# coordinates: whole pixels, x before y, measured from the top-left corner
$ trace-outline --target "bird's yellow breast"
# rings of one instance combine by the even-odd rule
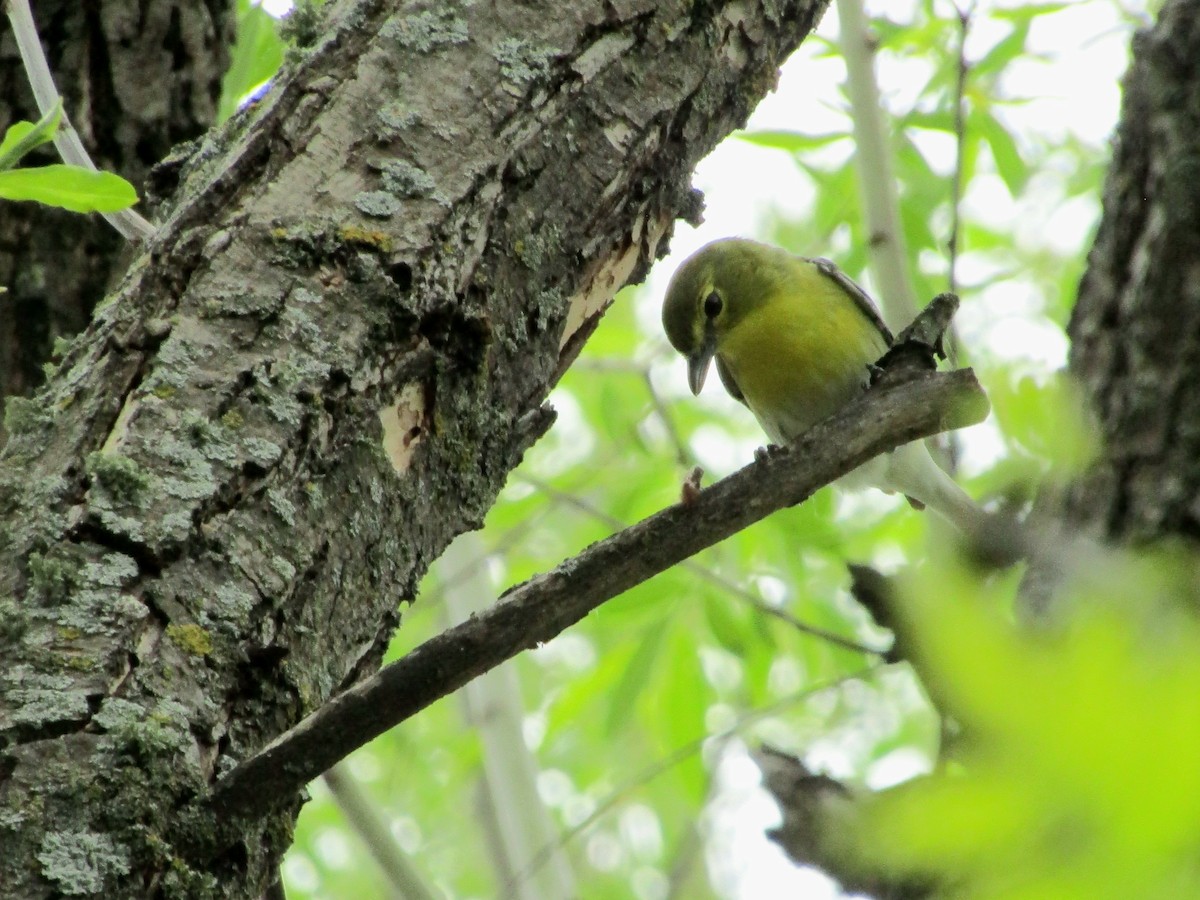
[[[769,437],[777,443],[788,441],[858,396],[868,380],[868,365],[881,358],[887,347],[884,337],[849,298],[834,285],[820,276],[803,296],[783,295],[757,305],[720,339],[716,351]]]

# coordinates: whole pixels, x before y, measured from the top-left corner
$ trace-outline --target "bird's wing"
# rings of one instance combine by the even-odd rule
[[[848,294],[863,313],[877,328],[884,337],[889,347],[894,341],[893,335],[885,323],[875,303],[867,292],[830,260],[825,258],[812,258],[807,260],[814,264],[821,273],[832,280]]]
[[[720,379],[727,392],[736,400],[744,404],[747,404],[744,395],[736,383],[731,373],[718,354],[715,360],[716,368]]]

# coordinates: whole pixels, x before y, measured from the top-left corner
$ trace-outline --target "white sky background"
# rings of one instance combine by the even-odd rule
[[[1004,109],[1004,118],[1020,143],[1036,139],[1053,145],[1070,136],[1100,147],[1106,143],[1119,113],[1119,79],[1126,66],[1130,34],[1117,9],[1117,0],[1075,0],[1065,10],[1037,18],[1031,33],[1030,49],[1049,55],[1049,60],[1019,60],[1004,74],[1005,95],[1032,99]],[[698,166],[693,183],[706,195],[705,223],[698,229],[677,222],[670,255],[655,266],[636,312],[646,334],[660,339],[659,309],[668,280],[681,261],[708,241],[731,235],[756,236],[774,209],[789,217],[801,217],[812,201],[812,188],[787,154],[728,139]],[[715,887],[728,898],[824,900],[841,896],[821,874],[797,870],[762,833],[779,821],[772,802],[758,785],[758,770],[740,747],[726,754],[717,771],[721,789],[706,815],[710,838],[709,864]],[[1049,371],[1064,364],[1066,341],[1059,330],[1035,317],[1042,304],[1038,286],[1009,280],[967,297],[956,321],[965,346],[994,358],[1024,359],[1034,370]],[[963,203],[963,215],[1013,232],[1019,241],[1074,250],[1089,236],[1099,213],[1098,200],[1063,203],[1057,184],[1065,173],[1049,171],[1036,175],[1023,201],[1014,202],[997,176],[976,177]],[[777,90],[759,105],[748,124],[748,130],[798,130],[813,135],[848,128],[840,89],[845,69],[838,58],[815,58],[817,45],[807,42],[783,68]],[[920,61],[890,60],[882,56],[876,73],[884,95],[903,107],[927,75]],[[967,50],[968,59],[978,55],[1005,31],[1001,24],[987,21],[987,11],[1024,4],[979,1]],[[746,447],[699,448],[702,460],[718,472],[731,470],[750,458]],[[915,134],[937,170],[949,173],[952,162],[950,142]],[[656,372],[668,395],[691,401],[681,362]],[[875,0],[867,3],[868,13],[886,11],[896,21],[905,21],[917,0]],[[886,771],[872,772],[870,780],[878,786],[910,776],[921,761],[909,758]],[[711,381],[702,401],[735,415],[747,415]],[[831,8],[817,32],[833,41],[837,36],[836,12]],[[836,772],[839,768],[836,748],[822,748],[819,762]],[[264,0],[263,7],[276,16],[291,8],[290,0]],[[836,248],[792,247],[796,253],[836,257]],[[1124,0],[1123,7],[1143,14],[1147,0]],[[961,260],[960,279],[971,283],[970,257]],[[948,0],[942,0],[945,15],[956,15]],[[987,446],[986,426],[974,441]],[[971,442],[968,438],[966,467],[971,468]],[[655,900],[653,889],[645,891],[644,900]]]

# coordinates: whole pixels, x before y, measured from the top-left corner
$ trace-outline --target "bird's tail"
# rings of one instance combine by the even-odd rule
[[[968,537],[976,536],[987,521],[988,515],[933,459],[923,441],[915,441],[898,448],[887,456],[888,464],[883,480],[887,489],[897,491],[920,502],[946,519]]]

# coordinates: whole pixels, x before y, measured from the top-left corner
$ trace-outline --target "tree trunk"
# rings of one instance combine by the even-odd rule
[[[1102,442],[1100,462],[1069,491],[1064,506],[1067,519],[1105,539],[1132,544],[1169,537],[1200,539],[1200,338],[1200,100],[1200,1],[1172,0],[1164,5],[1156,27],[1135,37],[1131,67],[1124,84],[1124,106],[1104,195],[1104,213],[1070,324],[1070,370],[1081,383],[1096,412]]]
[[[553,420],[541,403],[619,286],[646,271],[677,215],[698,212],[687,182],[693,166],[773,84],[777,65],[810,29],[823,4],[807,0],[720,4],[660,3],[653,0],[440,4],[347,0],[332,6],[265,97],[204,141],[181,167],[181,184],[159,230],[34,399],[8,403],[9,441],[0,460],[0,635],[9,663],[0,685],[0,879],[13,896],[259,896],[287,845],[300,797],[266,821],[220,821],[202,801],[215,778],[377,666],[404,601],[453,536],[478,524],[523,452]]]
[[[97,165],[127,177],[141,192],[149,167],[164,156],[173,144],[198,136],[213,123],[234,23],[232,0],[208,0],[204,3],[163,0],[150,4],[119,0],[83,4],[76,0],[40,0],[33,5],[42,41],[67,113]],[[0,284],[9,289],[0,299],[0,396],[27,395],[43,381],[42,369],[56,338],[74,335],[86,326],[93,308],[118,273],[125,242],[97,216],[86,217],[29,203],[5,203],[0,220]],[[15,121],[39,119],[11,31],[5,30],[0,40],[0,133]],[[48,148],[35,157],[50,160],[54,148]],[[0,423],[0,445],[5,437]]]

